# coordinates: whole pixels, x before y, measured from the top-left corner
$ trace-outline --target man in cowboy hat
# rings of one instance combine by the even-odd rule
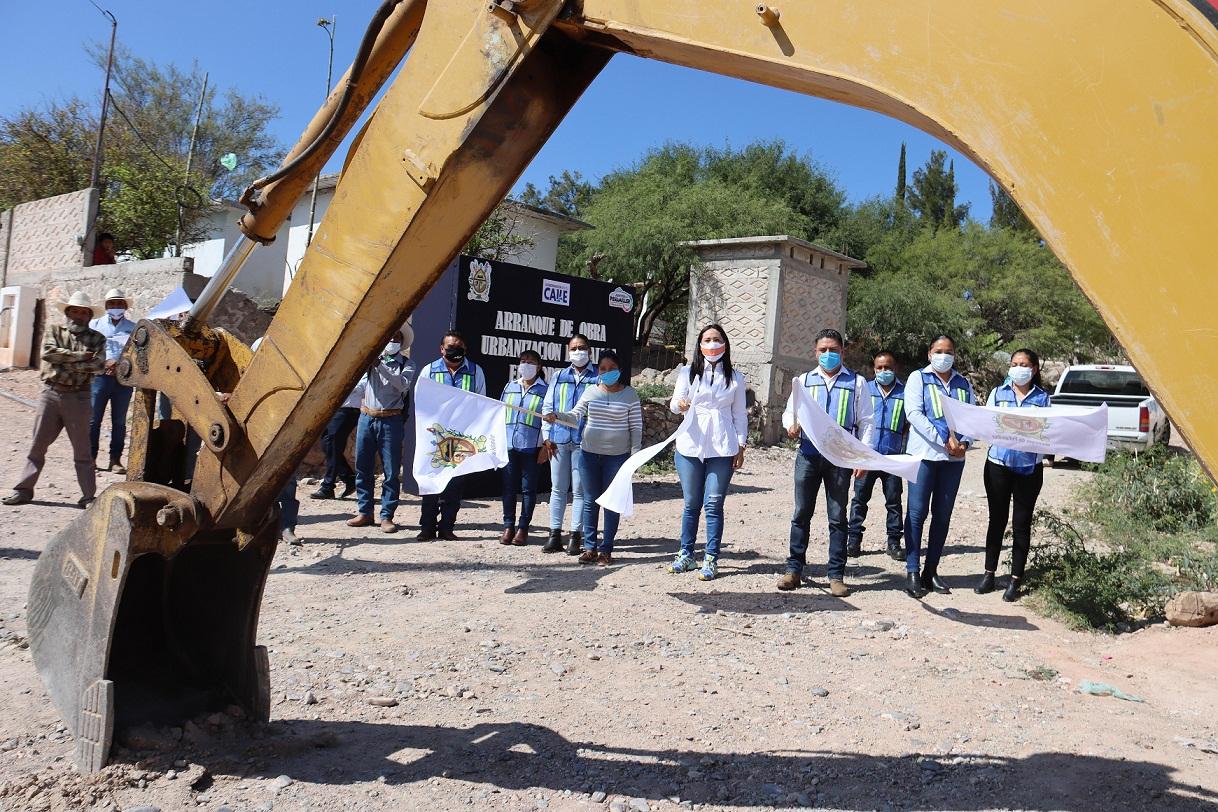
[[[45,460],[46,451],[62,430],[66,430],[73,449],[74,462],[82,496],[77,504],[85,508],[93,501],[96,488],[94,465],[89,449],[90,390],[93,376],[103,370],[106,350],[106,337],[89,327],[89,320],[96,315],[96,309],[83,292],[76,291],[66,302],[57,303],[67,320],[66,324],[52,327],[43,343],[41,377],[44,387],[35,416],[32,444],[22,476],[11,495],[0,501],[9,506],[30,502]]]
[[[125,439],[126,424],[132,389],[118,382],[115,372],[119,356],[135,328],[135,323],[126,317],[128,298],[123,290],[116,288],[107,292],[105,298],[105,314],[91,321],[89,327],[103,335],[106,340],[104,366],[102,373],[94,377],[92,382],[90,436],[91,456],[95,461],[99,452],[101,426],[108,404],[111,412],[111,431],[109,447],[109,464],[97,468],[120,474],[127,473],[121,462]]]

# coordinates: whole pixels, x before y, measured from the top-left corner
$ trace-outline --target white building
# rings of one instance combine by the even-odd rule
[[[311,192],[306,190],[272,244],[259,246],[250,256],[233,285],[261,304],[270,304],[281,300],[303,258],[307,244]],[[504,208],[512,220],[511,233],[531,238],[532,247],[505,259],[511,262],[548,271],[555,271],[558,240],[562,234],[592,227],[582,221],[560,214],[508,200]],[[209,277],[218,269],[224,256],[242,236],[236,224],[247,209],[225,200],[210,216],[209,239],[183,247],[182,255],[194,258],[194,273]],[[314,232],[321,221],[333,196],[338,179],[337,173],[321,176],[317,198]]]

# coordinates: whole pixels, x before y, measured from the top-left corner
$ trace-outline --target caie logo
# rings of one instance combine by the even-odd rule
[[[618,287],[613,290],[609,295],[608,302],[611,307],[619,308],[628,313],[633,309],[634,300],[633,295],[622,288]]]
[[[544,279],[542,289],[542,301],[547,304],[570,306],[570,284],[549,279]]]

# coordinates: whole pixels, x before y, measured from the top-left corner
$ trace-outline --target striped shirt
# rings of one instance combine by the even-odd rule
[[[585,421],[581,445],[582,451],[605,455],[632,454],[640,450],[642,441],[642,412],[639,398],[633,387],[627,386],[616,392],[610,392],[600,385],[588,387],[572,411],[558,414],[560,418],[568,422]]]

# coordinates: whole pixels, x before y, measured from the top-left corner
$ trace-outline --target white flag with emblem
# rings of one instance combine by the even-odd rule
[[[849,469],[876,470],[891,473],[911,482],[916,482],[921,460],[907,454],[895,455],[883,455],[871,448],[839,425],[813,400],[800,380],[796,378],[792,383],[796,415],[800,426],[821,454],[834,465]]]
[[[681,435],[688,430],[693,412],[691,408],[687,413],[677,430],[665,440],[642,449],[631,456],[625,461],[606,490],[596,499],[596,503],[625,517],[633,516],[634,510],[632,479],[637,470],[650,461]]]
[[[421,495],[441,493],[453,477],[479,471],[503,467],[508,461],[508,446],[504,404],[497,400],[433,381],[424,371],[416,385],[414,397],[416,442],[413,471]]]
[[[983,440],[994,446],[1021,451],[1055,455],[1083,461],[1103,462],[1105,458],[1108,421],[1106,404],[1093,408],[1065,406],[1034,408],[1004,408],[971,405],[947,398],[942,398],[945,418],[953,430],[965,436]]]

